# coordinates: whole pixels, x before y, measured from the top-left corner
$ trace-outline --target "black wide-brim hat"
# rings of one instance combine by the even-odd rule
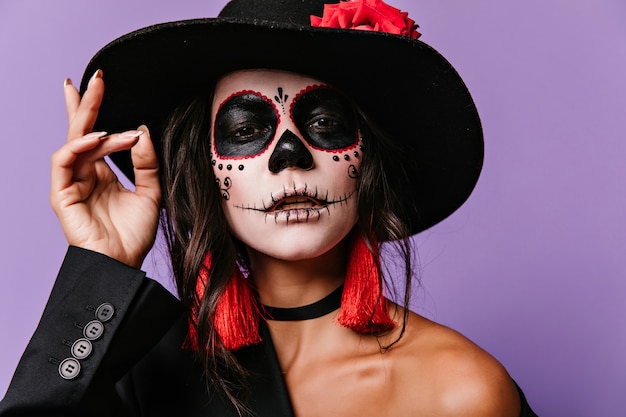
[[[431,47],[416,39],[387,33],[346,29],[316,28],[311,26],[310,15],[322,16],[325,0],[231,0],[217,17],[164,23],[146,27],[116,39],[97,53],[87,67],[81,85],[81,92],[85,91],[89,78],[98,68],[103,70],[106,83],[105,95],[94,130],[113,132],[129,130],[145,123],[150,129],[157,153],[161,151],[160,132],[167,117],[177,106],[213,86],[220,77],[235,70],[255,68],[278,69],[304,74],[328,83],[344,92],[388,135],[413,162],[404,167],[410,179],[409,183],[391,180],[408,207],[417,207],[403,215],[412,232],[417,233],[443,220],[464,203],[476,184],[483,162],[483,137],[477,110],[465,85],[450,63]],[[134,177],[129,152],[110,155],[114,163],[133,181]]]

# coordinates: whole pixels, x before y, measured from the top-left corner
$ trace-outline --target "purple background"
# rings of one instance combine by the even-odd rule
[[[623,397],[626,390],[625,272],[626,214],[626,123],[626,3],[622,0],[531,0],[526,2],[427,0],[393,0],[394,5],[408,11],[420,25],[424,40],[449,59],[465,79],[482,116],[486,138],[486,162],[481,180],[466,206],[442,224],[416,238],[421,263],[423,287],[415,299],[416,311],[461,331],[499,359],[522,386],[536,411],[543,416],[625,416]],[[133,29],[163,21],[216,15],[226,1],[165,1],[1,0],[0,5],[0,172],[2,194],[0,208],[0,395],[4,393],[15,366],[36,325],[66,249],[65,240],[48,203],[49,157],[65,140],[66,124],[61,84],[68,75],[78,82],[90,57],[104,44]],[[154,256],[145,265],[151,276],[167,282],[167,268],[157,268]],[[137,70],[150,71],[137,61]]]

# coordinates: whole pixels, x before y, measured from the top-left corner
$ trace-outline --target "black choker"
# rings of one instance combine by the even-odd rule
[[[305,306],[290,308],[283,308],[267,306],[263,306],[268,319],[278,321],[296,321],[314,319],[325,315],[339,308],[341,304],[341,300],[343,288],[343,284],[334,291],[322,299],[314,303]]]

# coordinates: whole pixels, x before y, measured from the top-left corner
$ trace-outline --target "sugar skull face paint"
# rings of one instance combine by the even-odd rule
[[[360,138],[354,110],[350,102],[338,92],[315,79],[287,72],[268,70],[245,70],[229,74],[219,81],[215,91],[212,112],[213,125],[211,162],[223,199],[226,216],[232,233],[247,246],[259,252],[276,258],[288,260],[306,259],[321,255],[336,246],[349,232],[357,221],[357,180],[361,162]]]

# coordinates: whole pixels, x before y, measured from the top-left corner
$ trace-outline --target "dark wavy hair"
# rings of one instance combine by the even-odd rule
[[[172,114],[163,133],[163,145],[161,177],[165,212],[161,221],[167,243],[179,296],[189,315],[193,311],[197,312],[196,324],[199,360],[203,363],[209,387],[226,396],[241,414],[248,411],[245,402],[246,372],[231,352],[223,348],[210,318],[235,268],[248,267],[245,247],[230,234],[222,206],[222,200],[211,165],[210,124],[212,93],[208,93],[180,107]],[[375,244],[370,237],[374,236],[378,242],[390,241],[404,267],[404,287],[396,292],[392,280],[384,279],[387,290],[400,295],[404,309],[400,319],[401,329],[398,338],[389,345],[380,347],[383,351],[395,344],[404,334],[413,278],[409,229],[402,219],[406,217],[405,210],[412,210],[401,203],[400,193],[408,180],[403,170],[403,152],[394,145],[378,127],[355,105],[355,111],[364,143],[363,157],[358,184],[358,222],[357,227],[371,249]],[[213,255],[207,284],[202,299],[197,298],[196,284],[207,250]],[[378,265],[381,276],[385,276],[382,266]]]

